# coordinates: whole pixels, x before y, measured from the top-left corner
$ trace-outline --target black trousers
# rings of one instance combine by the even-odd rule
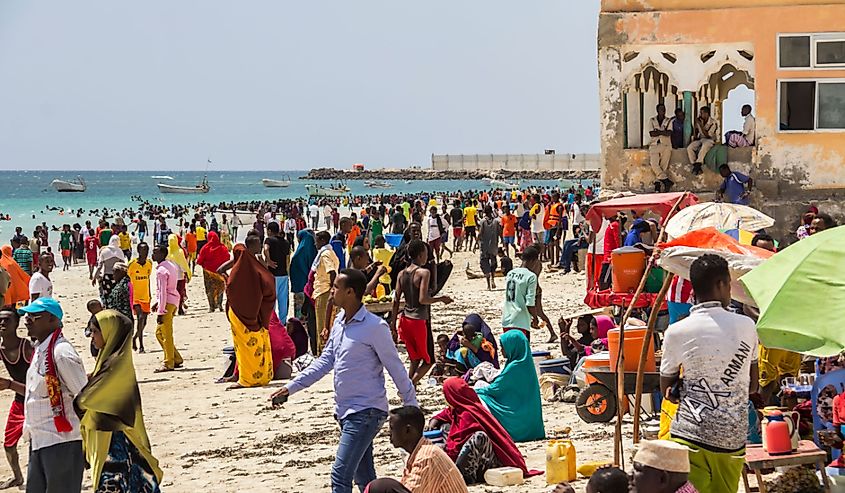
[[[84,458],[81,439],[30,451],[29,462],[27,474],[26,489],[27,493],[81,493],[84,465]]]

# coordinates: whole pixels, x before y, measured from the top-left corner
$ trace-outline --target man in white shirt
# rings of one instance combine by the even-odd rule
[[[741,132],[732,130],[726,133],[726,143],[731,147],[745,147],[754,146],[756,139],[756,118],[751,114],[752,110],[752,106],[745,104],[741,110],[741,114],[744,118],[743,130]]]
[[[41,298],[53,298],[53,285],[49,277],[49,275],[53,269],[53,258],[45,252],[38,256],[38,270],[34,272],[30,280],[29,289],[31,301]]]
[[[651,140],[649,146],[649,155],[651,168],[655,174],[654,192],[669,192],[674,184],[669,178],[668,171],[672,150],[671,138],[672,134],[672,123],[674,119],[666,116],[666,108],[664,104],[658,104],[656,107],[657,115],[651,118],[649,122]]]
[[[707,106],[700,107],[699,116],[694,122],[693,139],[687,148],[688,158],[693,167],[692,171],[694,175],[698,175],[703,174],[702,165],[706,156],[709,151],[718,141],[720,137],[719,127],[719,123],[711,117],[710,108]]]
[[[755,323],[752,319],[727,310],[731,300],[731,279],[727,262],[721,256],[706,254],[695,260],[690,267],[690,279],[697,303],[686,318],[672,325],[666,330],[660,372],[661,390],[668,400],[679,405],[671,427],[671,438],[690,448],[691,473],[689,479],[699,492],[736,492],[743,467],[747,432],[749,394],[757,391],[758,377],[758,342]]]
[[[71,344],[61,334],[63,310],[55,299],[44,297],[19,310],[19,314],[26,315],[24,322],[30,337],[36,341],[33,357],[26,375],[24,432],[30,436],[30,451],[27,480],[27,492],[48,492],[77,493],[81,491],[84,465],[80,421],[73,409],[73,401],[87,383],[87,376],[81,359]],[[56,381],[58,393],[52,403],[48,389],[48,381]]]
[[[318,231],[319,224],[319,220],[320,208],[316,203],[312,203],[308,209],[312,224],[312,228],[315,232]]]
[[[332,208],[330,204],[326,203],[323,208],[323,216],[327,231],[332,231]]]

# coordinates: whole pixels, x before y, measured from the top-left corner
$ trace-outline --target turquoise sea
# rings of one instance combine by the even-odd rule
[[[195,185],[202,179],[203,173],[196,171],[100,171],[10,170],[0,172],[0,214],[13,216],[11,221],[0,221],[0,243],[5,243],[17,226],[22,226],[25,234],[31,234],[35,225],[45,221],[48,225],[79,222],[89,219],[88,210],[103,207],[123,209],[138,203],[131,201],[131,196],[140,195],[143,199],[164,204],[183,204],[203,201],[211,203],[305,197],[305,184],[318,182],[300,179],[307,171],[274,172],[266,171],[227,171],[209,172],[208,179],[211,189],[209,193],[198,195],[160,194],[156,182],[183,185]],[[367,188],[362,180],[347,181],[353,195],[431,192],[443,192],[487,188],[483,182],[472,180],[429,180],[406,183],[400,180],[387,180],[393,186],[388,189]],[[58,193],[49,186],[53,179],[74,180],[78,175],[87,183],[87,191],[83,193]],[[266,188],[261,183],[262,178],[283,179],[286,173],[293,181],[289,188]],[[75,210],[81,208],[85,211],[81,218],[67,215],[61,216],[57,211],[48,211],[47,206]],[[520,182],[523,186],[557,187],[558,181],[533,180]],[[151,178],[160,175],[170,176],[174,180],[163,180]]]

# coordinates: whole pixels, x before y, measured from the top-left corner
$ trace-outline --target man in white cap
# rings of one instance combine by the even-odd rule
[[[651,440],[640,442],[638,450],[633,459],[634,466],[633,481],[636,493],[697,493],[697,489],[687,480],[690,469],[689,455],[690,449],[676,442],[665,440]]]

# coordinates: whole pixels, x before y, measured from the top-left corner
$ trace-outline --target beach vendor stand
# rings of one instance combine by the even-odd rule
[[[644,341],[649,341],[653,336],[653,332],[659,310],[670,285],[671,278],[666,277],[660,290],[656,295],[643,292],[654,262],[649,257],[637,288],[631,292],[614,293],[612,289],[608,290],[599,290],[597,276],[593,276],[588,283],[585,303],[594,308],[613,305],[619,306],[625,309],[620,325],[619,342],[615,367],[624,369],[615,373],[616,387],[615,396],[625,395],[626,374],[624,360],[625,326],[632,311],[636,308],[654,307],[651,312]],[[612,216],[621,211],[652,212],[662,217],[661,232],[655,243],[661,242],[664,237],[666,223],[679,210],[698,202],[697,196],[688,192],[645,194],[628,196],[609,200],[592,206],[585,216],[586,220],[590,222],[591,230],[596,232],[600,230],[603,220]],[[617,406],[617,417],[614,441],[614,463],[621,465],[623,460],[622,441],[622,419],[624,412],[623,406]],[[635,389],[641,393],[643,386],[642,378],[648,351],[652,344],[643,343],[635,380]],[[635,423],[639,422],[639,409],[640,403],[638,399],[635,406],[638,411],[634,413]],[[595,251],[595,235],[592,243]],[[591,265],[587,269],[591,269],[595,266]]]

